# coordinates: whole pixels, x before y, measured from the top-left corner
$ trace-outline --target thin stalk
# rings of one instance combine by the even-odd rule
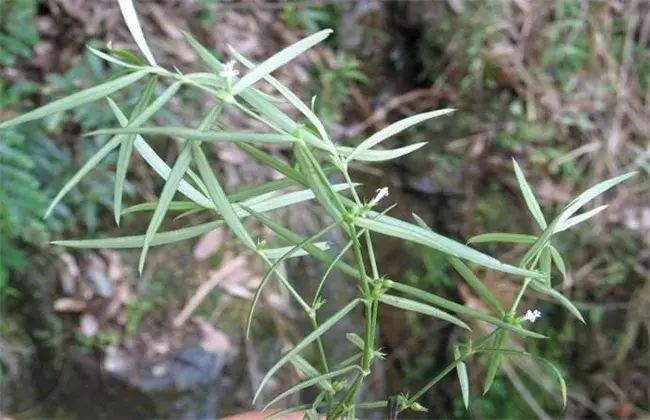
[[[364,346],[362,358],[362,371],[341,401],[338,404],[332,414],[332,418],[337,418],[342,414],[349,403],[353,401],[357,394],[363,379],[368,373],[374,350],[374,340],[370,335],[375,328],[372,324],[373,320],[372,302],[370,299],[370,287],[366,273],[360,242],[357,235],[356,226],[352,223],[348,223],[349,233],[353,243],[353,248],[365,301],[365,333]]]
[[[321,367],[324,373],[329,373],[327,358],[324,349],[321,337],[318,337],[316,341],[320,357]],[[309,316],[312,327],[314,330],[318,329],[318,323],[316,317],[315,311],[311,312]]]
[[[450,372],[460,363],[470,356],[479,353],[483,350],[483,346],[488,343],[489,339],[494,335],[501,329],[498,328],[486,336],[482,338],[481,342],[475,347],[473,349],[454,361],[448,366],[439,374],[416,393],[408,400],[409,405],[414,403],[432,387],[438,382],[442,379]]]
[[[525,278],[524,282],[521,287],[516,296],[512,306],[510,312],[511,315],[515,315],[516,313],[517,308],[523,296],[523,295],[531,280],[530,278]]]

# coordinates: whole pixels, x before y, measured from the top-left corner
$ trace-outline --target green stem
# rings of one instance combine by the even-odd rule
[[[321,367],[324,373],[329,373],[328,363],[321,337],[318,337],[316,341],[320,357]],[[313,328],[315,331],[318,327],[318,325],[315,312],[311,312],[309,317]]]

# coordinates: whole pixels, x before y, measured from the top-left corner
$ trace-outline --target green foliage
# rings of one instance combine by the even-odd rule
[[[242,249],[270,267],[253,301],[250,319],[265,284],[274,275],[302,310],[314,329],[288,349],[263,377],[253,400],[257,400],[272,377],[285,366],[300,365],[305,353],[316,352],[319,364],[303,382],[293,385],[274,398],[273,402],[314,385],[323,391],[308,409],[312,414],[323,413],[329,418],[354,417],[357,399],[379,353],[376,331],[379,311],[386,306],[433,317],[468,330],[470,326],[451,312],[493,324],[495,331],[476,340],[455,343],[454,361],[413,394],[400,394],[391,400],[397,411],[427,411],[417,401],[451,372],[457,371],[466,405],[471,387],[465,364],[466,358],[488,354],[489,366],[483,387],[486,393],[496,381],[504,360],[519,359],[531,360],[556,376],[562,401],[566,404],[566,385],[559,371],[549,361],[533,353],[511,350],[507,338],[513,336],[526,340],[544,337],[526,327],[540,315],[530,312],[521,316],[519,306],[524,295],[532,290],[545,295],[582,321],[582,315],[566,297],[553,288],[551,272],[564,266],[561,257],[551,250],[551,240],[559,233],[592,217],[603,208],[576,215],[587,203],[632,176],[633,172],[600,183],[583,192],[548,223],[530,187],[515,162],[516,177],[530,213],[539,226],[522,260],[516,265],[504,262],[474,248],[432,231],[416,214],[413,223],[387,215],[391,209],[376,211],[386,200],[389,188],[381,188],[371,200],[361,200],[349,173],[349,164],[391,160],[421,148],[423,143],[395,149],[375,147],[418,123],[450,113],[448,109],[414,115],[384,128],[353,147],[340,146],[331,141],[317,112],[271,76],[272,72],[327,38],[332,31],[324,30],[304,38],[256,65],[234,51],[233,55],[249,69],[240,79],[231,62],[225,65],[188,34],[188,41],[213,72],[184,74],[157,66],[139,26],[131,0],[120,0],[121,9],[136,43],[149,64],[128,62],[109,48],[108,54],[95,50],[91,52],[124,69],[122,75],[59,99],[0,124],[5,129],[65,112],[111,96],[116,98],[140,81],[164,80],[171,85],[150,104],[145,88],[135,110],[128,119],[112,101],[112,110],[119,121],[108,123],[122,128],[99,130],[92,134],[108,136],[102,146],[58,193],[56,202],[81,183],[114,148],[133,147],[144,152],[145,160],[165,182],[156,204],[143,203],[143,209],[154,210],[145,235],[102,239],[58,241],[63,246],[119,248],[142,247],[139,269],[143,273],[148,247],[185,240],[222,226],[232,231]],[[464,281],[488,304],[498,309],[495,317],[381,275],[373,249],[373,235],[390,236],[445,256]],[[326,319],[318,312],[328,303],[318,296],[301,296],[278,267],[286,258],[302,254],[325,262],[355,280],[359,294]],[[206,142],[225,142],[234,144],[249,155],[284,175],[279,181],[254,186],[234,194],[228,194],[203,149]],[[218,103],[195,129],[175,126],[144,127],[183,85],[211,94]],[[317,233],[304,238],[281,225],[263,213],[313,199],[334,222]],[[362,310],[365,317],[364,336],[352,339],[361,347],[345,362],[330,366],[321,338],[355,310]],[[518,284],[519,291],[511,308],[505,311],[473,272],[474,268],[494,269]],[[168,212],[179,207],[216,210],[211,222],[160,233],[159,229]],[[223,126],[215,127],[222,107],[230,107],[266,125],[269,133],[234,132]],[[180,139],[182,150],[171,168],[148,145],[151,133]],[[343,258],[318,245],[316,239],[331,229],[339,229],[350,243],[344,250],[351,258]],[[254,239],[242,220],[247,217],[258,220],[281,238],[290,248],[267,248],[272,238]],[[277,101],[253,87],[264,79],[304,116],[296,122],[276,106]],[[142,318],[155,304],[149,298],[131,302],[127,331],[135,331]],[[293,166],[259,149],[260,144],[291,144]],[[344,184],[332,185],[325,170],[330,165],[343,176]],[[360,78],[354,71],[355,65],[345,67],[345,78]],[[521,236],[492,234],[502,241],[514,238],[521,243]],[[299,185],[304,189],[287,193],[282,190],[289,185]],[[177,190],[188,198],[184,201],[171,201]],[[197,188],[192,190],[182,183],[187,176]],[[116,181],[116,198],[125,184]],[[193,164],[199,173],[189,172]]]
[[[11,67],[20,59],[29,58],[32,54],[32,49],[40,40],[39,34],[34,22],[37,6],[37,2],[33,0],[2,0],[0,3],[0,67]]]

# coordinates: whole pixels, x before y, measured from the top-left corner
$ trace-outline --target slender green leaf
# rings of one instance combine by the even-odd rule
[[[430,112],[418,114],[401,120],[392,124],[376,133],[372,135],[361,143],[347,156],[346,161],[351,161],[364,152],[372,148],[381,142],[421,122],[444,115],[448,114],[454,111],[453,109],[443,109]]]
[[[634,176],[638,172],[630,172],[602,182],[588,189],[573,200],[561,213],[558,217],[558,222],[557,226],[559,227],[564,225],[566,221],[588,202],[610,189]]]
[[[295,169],[289,166],[277,158],[249,144],[243,143],[238,143],[237,146],[252,157],[267,166],[268,166],[282,174],[305,186],[309,186],[303,175]]]
[[[294,355],[298,354],[318,338],[321,336],[342,319],[358,305],[360,301],[359,299],[354,299],[343,308],[323,323],[315,330],[302,339],[296,346],[284,355],[267,373],[262,380],[255,394],[253,401],[255,402],[259,396],[262,390],[271,377],[283,366],[292,359]]]
[[[566,278],[567,273],[566,268],[566,266],[562,257],[555,247],[549,244],[548,246],[554,264],[560,273]]]
[[[204,208],[191,201],[171,201],[168,206],[168,211],[183,211],[199,209],[204,209]],[[147,202],[134,205],[124,209],[121,214],[135,213],[134,212],[154,211],[158,205],[158,201],[154,201],[152,202]]]
[[[483,389],[483,394],[487,393],[491,387],[493,383],[496,376],[498,370],[501,364],[502,354],[496,352],[492,352],[489,359],[488,366]],[[504,346],[507,340],[508,334],[507,330],[501,330],[496,333],[494,338],[492,350],[501,350]]]
[[[315,126],[323,141],[331,144],[330,140],[324,126],[320,120],[310,108],[303,102],[288,88],[274,77],[268,75],[263,78],[276,89],[297,109]],[[232,47],[232,46],[228,45],[232,55],[244,65],[250,69],[255,67],[255,64],[238,52]]]
[[[180,126],[162,126],[160,127],[131,127],[107,129],[101,129],[85,134],[87,135],[110,134],[131,134],[136,133],[142,135],[152,135],[173,137],[177,137],[187,139],[191,139],[195,141],[231,143],[238,142],[269,144],[292,144],[297,139],[287,134],[244,132],[206,131]]]
[[[461,389],[461,393],[463,400],[464,405],[467,410],[469,403],[469,379],[465,362],[459,362],[456,368]],[[455,345],[454,350],[454,358],[457,360],[462,360],[460,353],[457,347]]]
[[[358,334],[354,333],[346,333],[346,338],[353,344],[361,350],[364,350],[364,340]]]
[[[132,0],[118,0],[118,2],[122,15],[133,38],[138,46],[138,47],[149,63],[152,66],[156,67],[157,65],[152,53],[151,52],[145,38],[133,4]]]
[[[191,162],[192,158],[190,144],[188,141],[184,146],[175,162],[168,179],[163,188],[158,204],[152,216],[147,229],[144,242],[139,261],[139,272],[142,274],[147,253],[151,242],[154,236],[157,232],[167,212],[167,209],[187,169]]]
[[[191,145],[195,143],[186,142],[177,159],[164,186],[159,199],[158,205],[152,216],[145,234],[144,242],[139,261],[139,272],[142,274],[147,253],[150,245],[149,244],[158,230],[167,212],[168,207],[172,200],[192,160],[193,152]],[[215,106],[211,110],[204,118],[199,125],[199,129],[206,129],[210,127],[217,118],[221,110],[221,106]],[[224,216],[224,220],[227,221]]]
[[[282,257],[294,248],[293,246],[288,246],[284,247],[280,247],[271,249],[264,249],[260,251],[262,255],[270,260],[274,260],[278,259]],[[286,258],[298,257],[302,256],[309,255],[307,251],[301,249],[294,252],[290,255],[285,257]],[[325,251],[329,249],[329,242],[314,242],[313,245]]]
[[[383,408],[388,406],[388,401],[384,400],[383,401],[363,402],[355,405],[359,409],[370,409]]]
[[[34,120],[56,113],[62,112],[107,96],[137,81],[149,73],[149,69],[143,69],[99,85],[86,89],[63,98],[11,119],[0,122],[0,129]]]
[[[355,156],[354,160],[362,162],[381,162],[396,159],[411,153],[421,148],[427,144],[426,142],[420,142],[405,146],[393,149],[377,150],[366,150]],[[343,156],[351,154],[354,149],[343,146],[342,146],[336,148]],[[347,161],[351,160],[348,155]]]
[[[540,265],[541,271],[545,277],[545,284],[549,287],[551,287],[551,268],[552,260],[551,253],[549,249],[550,244],[543,248],[540,254]]]
[[[227,225],[248,249],[255,249],[255,243],[241,222],[228,198],[211,168],[207,159],[201,148],[201,144],[197,142],[191,142],[193,155],[197,167],[208,189],[209,194],[217,210],[219,211]]]
[[[295,385],[274,398],[266,405],[264,409],[266,409],[277,402],[303,389],[316,385],[320,384],[328,380],[345,374],[350,372],[354,370],[361,370],[359,366],[349,366],[344,368],[334,371],[316,376],[301,382]]]
[[[134,145],[136,149],[151,168],[164,180],[168,179],[171,169],[149,145],[140,135],[137,135]],[[179,185],[179,191],[188,198],[202,207],[207,208],[214,208],[214,204],[204,195],[184,180],[183,179]],[[119,123],[124,127],[128,124],[128,120],[113,100],[107,98],[109,104]]]
[[[563,406],[566,407],[567,397],[566,383],[560,372],[553,363],[544,358],[527,352],[503,349],[477,349],[469,353],[480,353],[497,354],[503,356],[526,357],[536,360],[547,366],[557,376],[560,386],[561,395],[563,402]]]
[[[522,258],[520,265],[522,267],[527,267],[529,263],[530,263],[540,256],[538,255],[544,247],[550,242],[550,239],[554,232],[557,226],[558,222],[558,218],[555,218],[551,223],[542,233],[530,247]]]
[[[98,50],[90,46],[86,46],[93,54],[107,61],[125,68],[136,70],[142,69],[144,67],[141,65],[137,65],[125,62],[115,57]]]
[[[217,74],[223,70],[223,64],[198,41],[191,34],[187,32],[183,32],[186,39],[189,44],[197,53],[202,60],[213,70],[217,73]]]
[[[51,244],[74,248],[97,249],[118,249],[139,248],[144,245],[145,235],[134,235],[129,236],[110,238],[79,240],[70,240],[52,241]],[[171,231],[157,233],[149,242],[149,246],[156,246],[179,242],[199,236],[221,227],[225,224],[222,220],[218,220],[193,226]]]
[[[497,313],[503,315],[504,311],[499,302],[481,280],[472,272],[470,268],[459,259],[454,257],[446,257],[452,266],[456,271],[478,295],[481,299]]]
[[[298,370],[308,378],[313,378],[322,374],[312,365],[300,355],[295,355],[289,362]],[[334,389],[330,381],[326,380],[316,384],[320,389],[328,393],[334,393]]]
[[[232,94],[236,95],[255,83],[304,52],[328,37],[333,32],[330,28],[318,32],[301,40],[282,50],[263,62],[245,75],[240,80],[236,82],[232,89]]]
[[[470,261],[492,269],[516,275],[535,278],[540,278],[539,274],[528,270],[524,270],[517,267],[502,263],[496,259],[455,241],[438,234],[430,230],[387,216],[379,215],[375,219],[371,219],[366,216],[360,217],[355,220],[355,224],[360,227],[379,233],[403,239],[424,245],[437,250],[445,254]]]
[[[50,215],[52,211],[65,195],[75,186],[110,153],[119,146],[123,138],[122,136],[115,136],[106,143],[90,158],[60,190],[55,197],[47,209],[45,213],[46,218]]]
[[[116,169],[114,191],[114,217],[117,225],[120,225],[120,218],[122,211],[122,199],[125,179],[135,140],[135,133],[125,137],[121,144]],[[131,116],[132,120],[140,114],[149,103],[154,91],[157,81],[157,76],[152,76],[146,85],[138,102],[135,107]]]
[[[603,205],[568,219],[555,229],[555,233],[559,233],[585,221],[593,217],[608,207],[608,205]]]
[[[521,169],[513,157],[513,166],[520,189],[524,197],[527,207],[542,231],[547,228],[547,224],[537,200]]]
[[[274,262],[265,275],[258,286],[254,295],[248,315],[246,331],[246,337],[249,337],[250,330],[255,309],[265,286],[273,274],[276,273],[277,267],[286,259],[296,252],[305,248],[306,245],[311,244],[318,238],[336,227],[339,223],[333,223],[291,248],[288,252]],[[242,208],[250,213],[254,211],[249,208],[242,206]]]
[[[342,215],[345,210],[336,199],[335,193],[333,192],[327,179],[319,168],[318,164],[311,153],[303,142],[296,142],[294,145],[294,154],[300,167],[300,171],[304,176],[308,183],[316,198],[334,220],[342,220]]]
[[[537,240],[537,236],[531,235],[522,234],[506,233],[487,233],[474,236],[467,241],[467,244],[480,243],[493,242],[514,243],[529,244],[533,244]]]
[[[300,243],[305,240],[303,237],[284,227],[269,218],[258,212],[259,209],[250,208],[249,211],[250,215],[257,219],[276,233],[285,240],[295,244]],[[310,244],[306,244],[304,248],[308,253],[319,260],[330,264],[335,259],[330,254]],[[342,272],[354,277],[358,277],[358,270],[342,261],[339,261],[336,265]]]
[[[427,292],[420,289],[397,282],[389,281],[388,284],[390,288],[434,305],[469,317],[478,320],[497,326],[527,337],[536,338],[546,338],[545,336],[535,332],[524,329],[517,325],[511,324],[482,312],[476,310]]]
[[[445,312],[431,306],[412,300],[391,295],[385,294],[379,298],[379,302],[395,307],[409,311],[420,313],[449,322],[471,331],[471,328],[461,320]]]
[[[566,297],[556,290],[541,283],[532,281],[529,284],[532,288],[540,293],[547,295],[553,298],[559,303],[567,309],[577,318],[582,322],[586,324],[584,319],[580,312]]]

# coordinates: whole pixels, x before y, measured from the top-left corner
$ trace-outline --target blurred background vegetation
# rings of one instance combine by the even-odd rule
[[[558,274],[555,284],[581,308],[589,325],[582,326],[562,310],[540,299],[527,302],[545,315],[534,326],[551,339],[525,343],[526,348],[558,364],[569,385],[569,407],[562,413],[552,391],[552,380],[528,365],[508,365],[487,396],[476,387],[469,411],[463,409],[458,386],[452,377],[425,397],[430,418],[647,418],[650,407],[650,18],[650,2],[643,0],[584,0],[276,1],[161,0],[136,2],[151,46],[163,65],[187,71],[201,68],[196,56],[183,42],[182,31],[188,30],[225,59],[228,43],[258,62],[306,34],[325,28],[335,28],[335,36],[277,73],[303,99],[318,95],[317,110],[337,142],[351,143],[399,118],[439,107],[458,108],[452,118],[436,119],[394,140],[401,143],[430,142],[423,152],[391,165],[356,169],[368,193],[388,184],[398,212],[425,214],[436,231],[460,240],[486,231],[533,232],[511,170],[512,156],[520,163],[548,214],[591,184],[633,169],[642,172],[635,183],[622,185],[605,198],[609,209],[557,243],[567,262],[566,278]],[[135,276],[133,252],[73,251],[48,246],[49,239],[118,236],[112,217],[112,190],[117,154],[111,155],[44,220],[42,216],[52,197],[106,138],[81,136],[85,132],[116,124],[106,102],[98,103],[0,133],[0,360],[1,414],[28,418],[36,413],[57,418],[115,418],[174,414],[186,418],[205,418],[250,408],[251,385],[301,326],[285,296],[278,292],[269,298],[266,317],[253,344],[242,340],[242,322],[259,273],[243,268],[219,281],[192,311],[191,321],[178,315],[198,289],[235,261],[226,232],[212,233],[194,243],[157,249],[143,278]],[[135,52],[114,0],[0,0],[0,120],[113,76],[113,69],[83,48],[89,44],[102,48],[108,42]],[[460,333],[431,320],[387,311],[381,321],[381,340],[387,356],[371,387],[381,395],[416,388],[452,360],[451,345]],[[377,246],[386,275],[487,311],[437,255],[386,240]],[[231,190],[270,175],[231,149],[214,147],[213,158]],[[185,90],[158,119],[189,124],[198,121],[211,99]],[[154,200],[161,188],[160,181],[146,173],[134,155],[125,191],[126,201]],[[516,291],[495,273],[485,272],[482,278],[507,303]],[[142,234],[142,219],[126,216],[118,234]],[[157,151],[170,162],[179,151],[172,139],[156,143]],[[207,377],[194,376],[171,362],[181,360],[200,365]],[[485,250],[506,260],[515,260],[522,250],[496,247]],[[119,93],[125,112],[136,103],[138,89],[128,89]],[[300,208],[301,223],[319,223],[312,209]],[[249,127],[240,117],[226,114],[226,122],[235,127]],[[477,378],[483,368],[480,359],[468,368]],[[194,389],[207,381],[218,384],[197,393]],[[117,398],[111,409],[97,409],[112,398]],[[286,372],[286,380],[295,380],[296,372]]]

